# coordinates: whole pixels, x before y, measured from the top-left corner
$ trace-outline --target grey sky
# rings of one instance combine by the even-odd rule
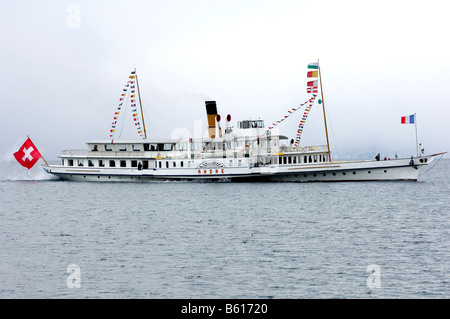
[[[417,113],[419,139],[428,153],[450,150],[449,108],[450,92],[450,45],[446,38],[450,23],[447,17],[449,1],[344,1],[236,1],[232,0],[222,1],[12,1],[2,3],[0,37],[2,45],[0,52],[1,127],[0,146],[2,159],[14,152],[29,135],[47,159],[56,159],[61,149],[84,148],[85,141],[108,138],[110,126],[123,86],[132,70],[137,69],[149,136],[159,138],[170,137],[172,129],[185,128],[193,132],[194,120],[206,121],[204,101],[208,99],[216,100],[219,112],[225,117],[230,112],[234,121],[251,116],[263,118],[268,126],[308,98],[305,87],[307,64],[320,59],[322,71],[332,150],[342,156],[357,156],[360,152],[374,151],[393,156],[395,152],[406,155],[415,153],[414,125],[400,125],[400,116]],[[325,143],[320,108],[316,102],[303,132],[302,144]],[[281,133],[295,139],[300,113],[278,126]]]

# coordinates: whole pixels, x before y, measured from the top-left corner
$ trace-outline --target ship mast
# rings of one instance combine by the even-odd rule
[[[323,113],[324,118],[324,122],[326,137],[328,153],[329,162],[331,162],[331,156],[329,142],[327,126],[326,116],[324,98],[322,84],[321,76],[320,63],[318,67],[319,74],[320,86],[322,99]]]
[[[138,81],[138,77],[135,69],[134,73],[135,73],[136,78],[136,82],[138,93],[140,107],[142,119],[144,134],[144,138],[147,139],[147,135],[146,130],[144,117],[142,105],[141,100],[140,91]]]

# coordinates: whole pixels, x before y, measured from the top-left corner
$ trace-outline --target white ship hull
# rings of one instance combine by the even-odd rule
[[[56,165],[44,166],[46,171],[62,179],[76,181],[109,182],[125,181],[138,182],[177,180],[218,181],[249,182],[332,182],[355,181],[383,181],[398,180],[417,181],[420,168],[434,161],[435,155],[413,158],[413,164],[410,159],[399,159],[380,161],[352,161],[313,163],[294,165],[271,165],[256,167],[227,167],[223,165],[204,168],[157,168],[147,169],[71,167]],[[216,159],[216,163],[222,163]]]

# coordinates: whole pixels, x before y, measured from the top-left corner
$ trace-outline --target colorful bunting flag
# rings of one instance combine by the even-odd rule
[[[121,107],[125,99],[130,99],[130,106],[132,109],[132,117],[136,126],[138,134],[143,138],[141,127],[136,125],[140,125],[139,115],[136,108],[135,94],[135,90],[134,79],[136,78],[135,71],[132,71],[128,81],[125,84],[121,94],[120,99],[119,98],[120,103],[115,112],[112,124],[110,131],[110,138],[114,138],[115,131],[118,118],[120,114]]]
[[[317,96],[316,94],[313,94],[311,98],[308,100],[309,104],[305,107],[305,110],[302,118],[299,124],[295,141],[294,146],[297,147],[300,143],[302,133],[308,116],[312,106]],[[316,92],[314,92],[314,87],[310,88],[307,88],[312,90],[308,91],[308,93],[317,93],[317,86],[316,88]],[[310,81],[313,82],[318,82],[316,81]],[[309,81],[308,84],[310,83]]]
[[[297,108],[291,108],[291,110],[287,110],[288,114],[284,116],[284,117],[277,121],[272,123],[272,126],[267,129],[271,130],[272,129],[283,121],[287,118],[292,114],[308,103],[310,103],[315,99],[315,95],[314,97],[303,103]]]
[[[319,62],[313,62],[308,64],[308,69],[318,69],[319,67]]]

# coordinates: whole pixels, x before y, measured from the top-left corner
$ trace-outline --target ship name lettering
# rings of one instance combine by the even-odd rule
[[[205,168],[204,170],[198,169],[197,172],[199,174],[223,174],[225,173],[223,168],[221,169],[213,169],[215,170],[211,169],[207,170]]]

